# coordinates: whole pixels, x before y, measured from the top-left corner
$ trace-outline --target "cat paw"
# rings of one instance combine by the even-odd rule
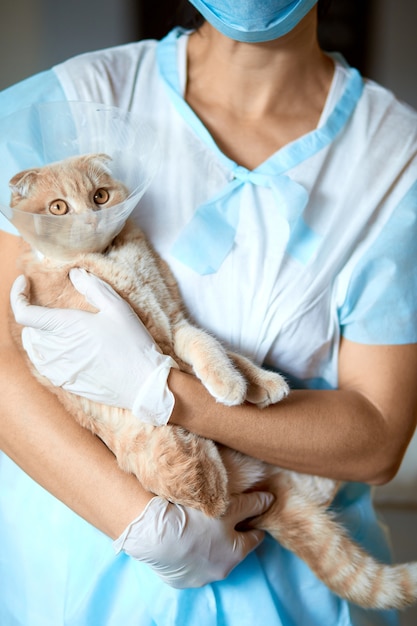
[[[261,408],[274,404],[282,400],[288,395],[290,390],[288,385],[284,378],[279,374],[265,370],[261,370],[260,374],[250,381],[248,388],[246,397],[247,401]]]
[[[247,384],[245,379],[238,371],[230,369],[223,368],[218,370],[211,369],[201,373],[201,379],[204,385],[209,392],[218,402],[228,406],[234,406],[242,404],[245,401],[247,393]]]
[[[283,377],[276,372],[264,369],[260,367],[243,355],[235,353],[229,353],[229,356],[235,365],[245,378],[247,382],[247,390],[245,396],[245,400],[262,408],[278,402],[284,398],[289,394],[289,386]]]

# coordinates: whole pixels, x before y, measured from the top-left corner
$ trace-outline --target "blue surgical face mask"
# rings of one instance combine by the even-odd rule
[[[207,21],[223,34],[235,40],[245,42],[260,42],[269,41],[280,37],[291,31],[312,8],[319,0],[214,0],[210,2],[203,0],[189,0],[195,6]]]

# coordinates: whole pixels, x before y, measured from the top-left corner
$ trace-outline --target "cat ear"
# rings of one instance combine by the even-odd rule
[[[108,166],[109,162],[112,161],[112,157],[105,153],[97,153],[95,154],[85,155],[84,159],[86,163],[94,165],[98,164],[102,167],[110,174],[110,169]]]
[[[16,174],[9,182],[9,186],[12,191],[12,199],[17,199],[20,197],[27,197],[29,196],[38,180],[38,174],[40,170],[38,168],[23,171]]]
[[[89,155],[94,159],[96,159],[103,163],[108,163],[106,162],[112,161],[112,157],[109,155],[105,153],[95,153],[97,154]]]

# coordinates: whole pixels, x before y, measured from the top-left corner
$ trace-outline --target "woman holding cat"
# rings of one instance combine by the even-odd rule
[[[354,535],[382,560],[389,556],[371,504],[369,485],[384,483],[396,473],[415,426],[417,391],[413,382],[417,364],[416,267],[413,234],[417,201],[417,115],[336,58],[322,53],[317,42],[317,8],[315,0],[234,3],[192,1],[206,18],[202,26],[192,32],[176,29],[160,42],[144,42],[71,60],[2,94],[0,102],[2,116],[33,101],[69,99],[99,101],[133,110],[158,129],[164,155],[159,175],[142,202],[137,218],[157,249],[170,263],[192,316],[222,340],[263,363],[286,372],[295,387],[287,400],[262,412],[249,405],[227,408],[213,402],[194,378],[172,369],[168,381],[176,403],[165,419],[244,452],[293,470],[349,481],[333,506]],[[6,323],[9,291],[15,275],[20,242],[12,234],[1,233],[3,311],[0,448],[5,452],[0,463],[1,576],[7,581],[0,602],[0,615],[5,623],[50,624],[222,624],[264,623],[269,625],[350,626],[397,624],[393,612],[366,613],[333,596],[300,561],[267,537],[256,549],[260,536],[235,531],[234,525],[269,505],[264,494],[237,500],[225,519],[210,523],[185,510],[172,514],[172,506],[150,497],[131,476],[119,473],[113,458],[101,443],[73,423],[51,396],[32,380],[8,338]],[[68,329],[60,311],[42,311],[42,320],[15,290],[13,300],[20,322],[31,328],[26,334],[28,352],[49,375],[71,363],[79,321],[75,312]],[[93,316],[89,328],[92,343],[126,347],[108,377],[120,404],[129,406],[136,379],[127,384],[134,360],[143,358],[135,346],[143,341],[141,324],[108,324],[105,338],[96,335]],[[40,362],[35,350],[46,335],[63,341],[69,359]],[[91,299],[108,297],[93,277],[77,276],[76,286]],[[107,535],[136,559],[113,554]],[[54,606],[46,601],[51,579],[55,583]],[[180,518],[181,539],[172,534]],[[123,306],[111,294],[112,309]],[[92,361],[89,378],[98,365]],[[18,466],[47,490],[39,487]]]

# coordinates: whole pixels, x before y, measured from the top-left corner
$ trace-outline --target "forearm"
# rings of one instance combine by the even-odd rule
[[[67,414],[55,396],[41,386],[29,372],[20,354],[11,346],[1,351],[0,360],[0,403],[0,448],[37,482],[81,516],[112,538],[117,538],[127,525],[140,513],[152,496],[143,490],[136,478],[121,471],[118,467],[114,456],[99,439],[77,424],[73,418]]]
[[[170,422],[178,424],[192,431],[248,454],[282,467],[305,473],[321,475],[336,479],[376,483],[385,482],[395,470],[390,467],[392,458],[396,458],[396,451],[390,449],[396,444],[390,434],[388,425],[378,410],[362,395],[353,391],[293,391],[288,398],[276,405],[263,409],[247,404],[236,407],[225,407],[216,403],[194,378],[174,370],[170,375],[169,384],[176,397],[176,403]]]

